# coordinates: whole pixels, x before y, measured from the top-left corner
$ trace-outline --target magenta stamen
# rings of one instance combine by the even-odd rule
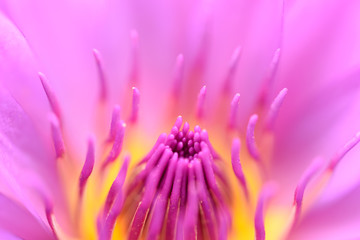
[[[85,186],[87,181],[93,170],[95,158],[95,141],[94,136],[91,136],[88,140],[88,148],[85,162],[80,175],[79,182],[79,194],[80,198],[82,198]]]
[[[186,209],[184,219],[184,229],[183,227],[185,239],[196,239],[195,227],[197,223],[198,215],[198,205],[197,190],[195,185],[195,181],[194,170],[192,163],[189,163],[188,167],[189,171],[188,180],[188,188],[187,193],[188,197]]]
[[[248,199],[249,198],[249,194],[246,181],[241,165],[239,156],[240,154],[240,139],[236,138],[235,138],[232,143],[231,154],[231,158],[232,166],[234,173],[242,187],[246,198]]]
[[[256,145],[255,138],[255,133],[254,135],[255,127],[256,123],[258,119],[258,116],[255,114],[251,116],[248,124],[246,138],[247,147],[250,155],[252,156],[254,160],[259,161],[260,161],[260,158],[258,150]]]
[[[176,99],[177,99],[180,97],[181,87],[183,81],[184,75],[184,58],[182,54],[179,54],[177,57],[176,62],[174,78],[173,85],[173,93]]]
[[[187,122],[185,122],[182,130],[184,135],[185,137],[189,131],[190,127],[189,123]]]
[[[121,110],[119,105],[115,105],[113,109],[111,122],[109,136],[107,141],[110,142],[114,141],[115,139],[116,133],[118,129],[117,130],[118,124],[117,124],[120,120],[120,112]]]
[[[265,129],[270,130],[272,130],[274,125],[275,120],[277,116],[281,106],[288,91],[288,90],[289,89],[286,88],[282,89],[273,101],[271,105],[268,113],[266,118]]]
[[[239,104],[240,100],[240,95],[238,92],[233,98],[231,102],[230,109],[229,119],[228,126],[231,130],[232,129],[235,127],[236,123],[236,117]]]
[[[331,160],[329,166],[328,165],[328,170],[333,171],[346,154],[354,147],[359,143],[360,139],[360,132],[357,132],[355,136],[348,142],[347,142],[343,148],[339,150]]]
[[[132,106],[131,113],[129,121],[133,123],[135,123],[137,121],[139,108],[140,98],[140,94],[139,90],[135,87],[132,87],[133,91]]]
[[[57,159],[62,158],[65,152],[65,147],[61,132],[59,120],[55,114],[51,113],[49,117],[50,122],[51,126],[51,131],[54,147],[55,147],[56,157]]]
[[[122,149],[123,142],[125,131],[126,124],[122,121],[118,122],[116,128],[117,130],[113,146],[109,154],[104,162],[102,166],[102,170],[104,170],[106,166],[115,160],[119,155]]]
[[[206,92],[206,86],[203,86],[200,91],[198,96],[197,103],[196,112],[196,116],[198,119],[202,119],[204,114],[204,107]]]
[[[229,69],[224,83],[223,92],[226,94],[230,92],[231,86],[234,80],[238,63],[241,55],[242,49],[241,47],[237,47],[234,51],[232,55],[231,60],[229,65]]]
[[[52,110],[59,120],[61,123],[62,118],[61,117],[61,112],[59,104],[55,94],[50,86],[50,85],[47,79],[43,73],[39,72],[38,74],[42,84],[44,90],[48,99],[50,106]]]
[[[117,195],[122,189],[122,187],[124,183],[128,168],[130,160],[130,156],[128,155],[126,155],[123,163],[121,169],[120,169],[116,178],[112,184],[108,193],[105,203],[104,207],[104,211],[103,213],[105,218],[107,216],[114,201]]]
[[[100,235],[99,240],[110,240],[112,236],[114,226],[117,218],[121,212],[124,203],[124,199],[122,191],[120,191],[117,195],[109,213],[106,219],[101,232]]]
[[[129,240],[137,240],[141,234],[145,221],[145,220],[154,197],[161,177],[164,171],[165,167],[166,167],[171,156],[177,159],[177,153],[173,154],[171,150],[168,147],[164,152],[159,161],[159,163],[153,171],[151,172],[149,177],[146,182],[145,191],[142,200],[139,204],[134,216],[130,229]]]
[[[324,161],[320,158],[316,158],[304,173],[301,178],[296,188],[294,195],[294,205],[296,206],[295,219],[295,223],[299,218],[301,213],[303,197],[304,197],[304,193],[307,186],[311,180],[321,169],[323,165]]]
[[[187,167],[184,160],[180,158],[176,166],[176,171],[174,180],[171,192],[168,211],[168,215],[166,227],[166,235],[169,239],[173,239],[175,235],[175,226],[177,225],[178,213],[178,207],[180,198],[180,194],[185,167]]]
[[[100,100],[104,101],[107,97],[106,79],[103,67],[103,62],[100,53],[97,49],[93,49],[93,53],[97,67],[99,79],[100,87]]]
[[[265,184],[265,185],[261,191],[259,196],[255,213],[254,226],[255,224],[255,232],[256,236],[255,239],[258,240],[265,240],[265,236],[264,215],[264,211],[265,205],[275,192],[275,187],[273,184],[269,183],[267,184]]]
[[[182,116],[178,116],[174,125],[176,127],[177,127],[178,130],[180,130],[182,125],[183,120]]]
[[[130,36],[131,37],[132,49],[131,58],[132,56],[132,63],[130,73],[129,81],[130,85],[137,85],[139,81],[139,61],[138,38],[138,33],[136,30],[132,30]]]
[[[214,209],[211,203],[210,201],[209,203],[210,196],[209,192],[207,190],[207,185],[204,178],[203,171],[200,161],[196,159],[196,160],[193,161],[197,183],[198,193],[201,207],[203,211],[205,223],[205,226],[206,224],[210,239],[216,239],[216,233],[215,235],[216,230],[216,226],[214,223]]]
[[[147,239],[152,240],[152,239],[156,239],[159,235],[163,226],[163,225],[165,218],[166,211],[167,209],[168,199],[173,182],[173,181],[175,174],[175,169],[177,164],[178,156],[174,157],[170,160],[170,164],[167,172],[165,182],[163,186],[159,196],[158,196],[153,208],[153,212],[152,217],[150,223]]]
[[[264,80],[264,82],[260,91],[259,100],[259,104],[262,106],[267,103],[268,99],[269,91],[271,88],[273,84],[278,67],[279,63],[281,51],[279,47],[275,52],[272,59],[271,63],[269,67],[268,72]]]

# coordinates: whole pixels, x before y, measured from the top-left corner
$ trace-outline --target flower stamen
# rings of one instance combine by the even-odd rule
[[[266,118],[265,129],[268,130],[272,130],[274,125],[275,120],[278,115],[278,113],[286,95],[288,91],[288,89],[287,88],[283,88],[275,98],[272,103],[270,107],[269,111]]]
[[[204,112],[204,107],[206,92],[206,86],[203,86],[200,91],[198,96],[196,108],[196,116],[199,120],[203,118]]]
[[[139,106],[140,100],[140,94],[139,90],[135,87],[133,87],[132,90],[133,90],[132,103],[132,107],[130,116],[129,120],[131,123],[135,123],[137,121],[138,117]]]
[[[258,115],[254,114],[250,117],[248,124],[246,138],[247,147],[250,155],[252,156],[254,160],[258,162],[260,161],[260,157],[258,149],[256,145],[255,138],[255,133],[254,135],[255,127],[256,123],[258,119]]]
[[[103,64],[100,53],[97,49],[93,49],[93,53],[97,67],[99,79],[100,87],[100,94],[99,96],[101,101],[105,101],[107,97],[106,78],[103,67]]]
[[[95,140],[93,136],[91,136],[88,140],[88,147],[87,152],[86,159],[79,178],[79,195],[80,199],[82,199],[85,186],[88,179],[92,172],[94,167],[95,157]]]
[[[52,110],[59,120],[60,124],[62,119],[61,116],[61,112],[59,104],[56,96],[48,81],[46,77],[43,73],[39,72],[38,74],[44,90],[48,99],[50,106]]]
[[[51,113],[49,117],[50,122],[51,126],[51,131],[53,143],[55,148],[56,156],[57,159],[62,158],[65,152],[65,146],[61,131],[60,126],[59,120],[55,114]]]
[[[242,49],[239,45],[234,51],[233,53],[229,64],[229,68],[225,80],[223,88],[223,92],[224,94],[228,94],[230,92],[231,86],[234,80],[238,64],[239,61],[242,53]]]
[[[238,93],[236,93],[231,102],[230,107],[230,112],[229,117],[228,126],[230,129],[234,129],[236,124],[236,117],[239,104],[240,100],[240,94]]]
[[[240,152],[240,139],[236,138],[232,141],[231,156],[232,167],[235,174],[241,186],[242,187],[246,198],[249,199],[249,193],[246,181],[241,165],[239,156]]]

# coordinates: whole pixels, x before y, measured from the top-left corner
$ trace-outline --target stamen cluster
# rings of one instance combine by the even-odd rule
[[[127,201],[125,205],[125,215],[129,217],[129,239],[133,240],[141,238],[152,239],[181,239],[185,238],[198,239],[225,239],[231,226],[231,219],[229,209],[229,188],[226,177],[219,168],[218,162],[222,161],[218,156],[211,145],[206,131],[197,126],[191,132],[188,122],[182,128],[182,117],[178,118],[169,135],[162,134],[149,154],[139,163],[127,188]]]

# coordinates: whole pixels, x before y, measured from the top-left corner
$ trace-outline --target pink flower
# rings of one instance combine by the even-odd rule
[[[53,2],[40,0],[26,1],[1,1],[0,31],[0,239],[137,239],[141,238],[180,239],[349,239],[359,238],[360,208],[358,144],[360,139],[358,123],[360,40],[359,16],[360,6],[356,1],[211,1],[70,1]]]

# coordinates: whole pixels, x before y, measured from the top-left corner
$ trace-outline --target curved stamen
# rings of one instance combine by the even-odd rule
[[[117,124],[120,120],[120,113],[121,109],[119,105],[115,105],[113,109],[111,122],[109,136],[107,141],[110,142],[115,140],[115,138],[117,130]]]
[[[153,147],[145,157],[137,164],[138,166],[143,164],[147,162],[155,152],[159,145],[162,143],[164,144],[167,138],[167,134],[166,133],[162,133],[158,138],[154,146]]]
[[[255,114],[250,117],[247,129],[246,140],[247,146],[249,153],[253,158],[254,160],[259,161],[260,161],[259,151],[258,151],[255,140],[255,133],[254,135],[255,127],[256,123],[258,119],[258,115]]]
[[[260,90],[260,93],[258,103],[261,107],[262,106],[267,103],[268,99],[269,92],[273,84],[278,67],[280,58],[281,50],[280,48],[277,48],[274,54],[271,62],[266,76],[264,80],[264,82]]]
[[[116,134],[113,146],[110,152],[105,161],[104,161],[102,166],[101,169],[104,170],[106,166],[115,160],[119,155],[122,149],[123,142],[125,131],[126,124],[122,121],[116,123]]]
[[[100,87],[100,100],[103,101],[107,98],[107,97],[106,79],[103,67],[103,64],[100,53],[97,49],[93,49],[93,53],[97,67],[99,79]]]
[[[242,51],[242,49],[239,45],[234,51],[232,55],[227,74],[224,84],[223,91],[226,94],[230,92],[231,86],[234,80],[237,67]]]
[[[334,170],[339,163],[348,152],[359,143],[360,139],[360,132],[357,132],[355,136],[348,142],[345,144],[343,148],[339,150],[331,160],[329,165],[328,168],[329,171],[334,171]]]
[[[280,108],[289,89],[285,88],[283,89],[282,89],[273,101],[270,107],[270,109],[268,113],[266,118],[265,129],[270,130],[272,130],[274,125],[275,120],[278,114]]]
[[[44,90],[48,99],[50,106],[52,110],[59,120],[61,123],[62,118],[61,117],[61,112],[59,104],[55,94],[52,89],[47,79],[43,73],[39,72],[38,74]]]
[[[200,161],[196,158],[193,162],[193,164],[195,171],[195,177],[196,175],[198,193],[200,205],[204,215],[205,224],[207,228],[209,238],[212,239],[216,239],[216,226],[214,223],[214,208],[210,201],[209,202],[210,196],[210,194],[207,189],[207,185],[204,178],[203,171]]]
[[[175,176],[172,188],[170,197],[168,211],[168,215],[166,227],[166,235],[169,239],[173,239],[175,235],[175,226],[177,225],[178,213],[178,207],[180,199],[181,190],[183,175],[184,175],[185,167],[187,168],[187,166],[184,160],[185,159],[180,158],[177,164]]]
[[[236,116],[240,100],[240,94],[238,93],[236,93],[231,102],[230,109],[229,119],[228,126],[231,130],[232,129],[235,127],[236,123]]]
[[[184,77],[184,58],[182,54],[179,54],[177,57],[176,62],[174,78],[173,85],[173,93],[176,99],[177,99],[180,97],[181,87]]]
[[[139,90],[135,87],[133,87],[132,90],[133,90],[132,105],[131,113],[129,121],[132,123],[135,123],[137,121],[139,108],[140,98],[140,94]]]
[[[177,159],[177,153],[173,154],[171,150],[168,147],[164,152],[162,156],[159,160],[159,164],[150,175],[146,183],[144,195],[141,202],[139,204],[134,216],[130,229],[129,240],[134,240],[138,239],[142,232],[145,220],[154,197],[161,177],[168,162],[171,156]]]
[[[184,235],[185,239],[196,239],[195,227],[197,223],[198,215],[198,204],[197,191],[195,183],[194,168],[192,164],[193,163],[189,163],[188,168],[189,168],[187,196],[188,196],[186,209],[184,219],[184,229],[183,227]]]
[[[121,190],[117,195],[109,213],[106,219],[99,237],[100,240],[110,240],[112,236],[113,229],[117,218],[121,212],[123,206],[124,200],[123,194]]]
[[[235,138],[232,143],[231,154],[231,160],[234,173],[242,187],[246,198],[248,199],[249,198],[249,194],[246,181],[241,165],[239,156],[240,152],[240,139],[236,138]]]
[[[200,91],[198,96],[196,110],[196,116],[198,119],[202,119],[203,117],[204,111],[204,107],[206,92],[206,86],[203,86]]]
[[[79,180],[79,194],[80,200],[83,196],[83,194],[86,183],[93,170],[95,159],[95,141],[94,136],[91,136],[88,141],[88,148],[85,162],[80,175]]]
[[[55,147],[56,157],[58,159],[64,156],[65,150],[64,140],[63,140],[59,121],[56,115],[51,113],[49,117],[50,122],[51,126],[51,131],[54,147]]]
[[[265,205],[275,192],[275,186],[271,183],[269,183],[265,185],[261,191],[259,196],[255,213],[255,217],[254,221],[255,225],[255,235],[256,235],[255,239],[258,240],[265,240],[265,236],[264,215],[264,211]]]
[[[113,203],[115,199],[115,198],[121,190],[124,183],[128,168],[130,160],[130,156],[128,154],[126,157],[125,155],[124,161],[121,168],[118,173],[117,177],[116,178],[112,184],[108,193],[105,203],[104,208],[103,215],[105,218],[108,214]]]
[[[147,238],[148,240],[157,239],[157,238],[161,232],[163,225],[167,208],[169,194],[170,194],[171,189],[174,177],[175,177],[175,169],[177,165],[177,158],[174,157],[170,160],[170,164],[168,170],[166,174],[165,182],[161,191],[160,192],[159,196],[157,198],[153,207],[153,212],[149,227],[148,235]]]
[[[301,212],[304,194],[306,188],[309,183],[314,176],[318,173],[321,168],[323,164],[323,159],[319,158],[316,158],[309,167],[304,173],[299,182],[296,188],[294,195],[294,204],[296,208],[294,223],[299,219]]]

